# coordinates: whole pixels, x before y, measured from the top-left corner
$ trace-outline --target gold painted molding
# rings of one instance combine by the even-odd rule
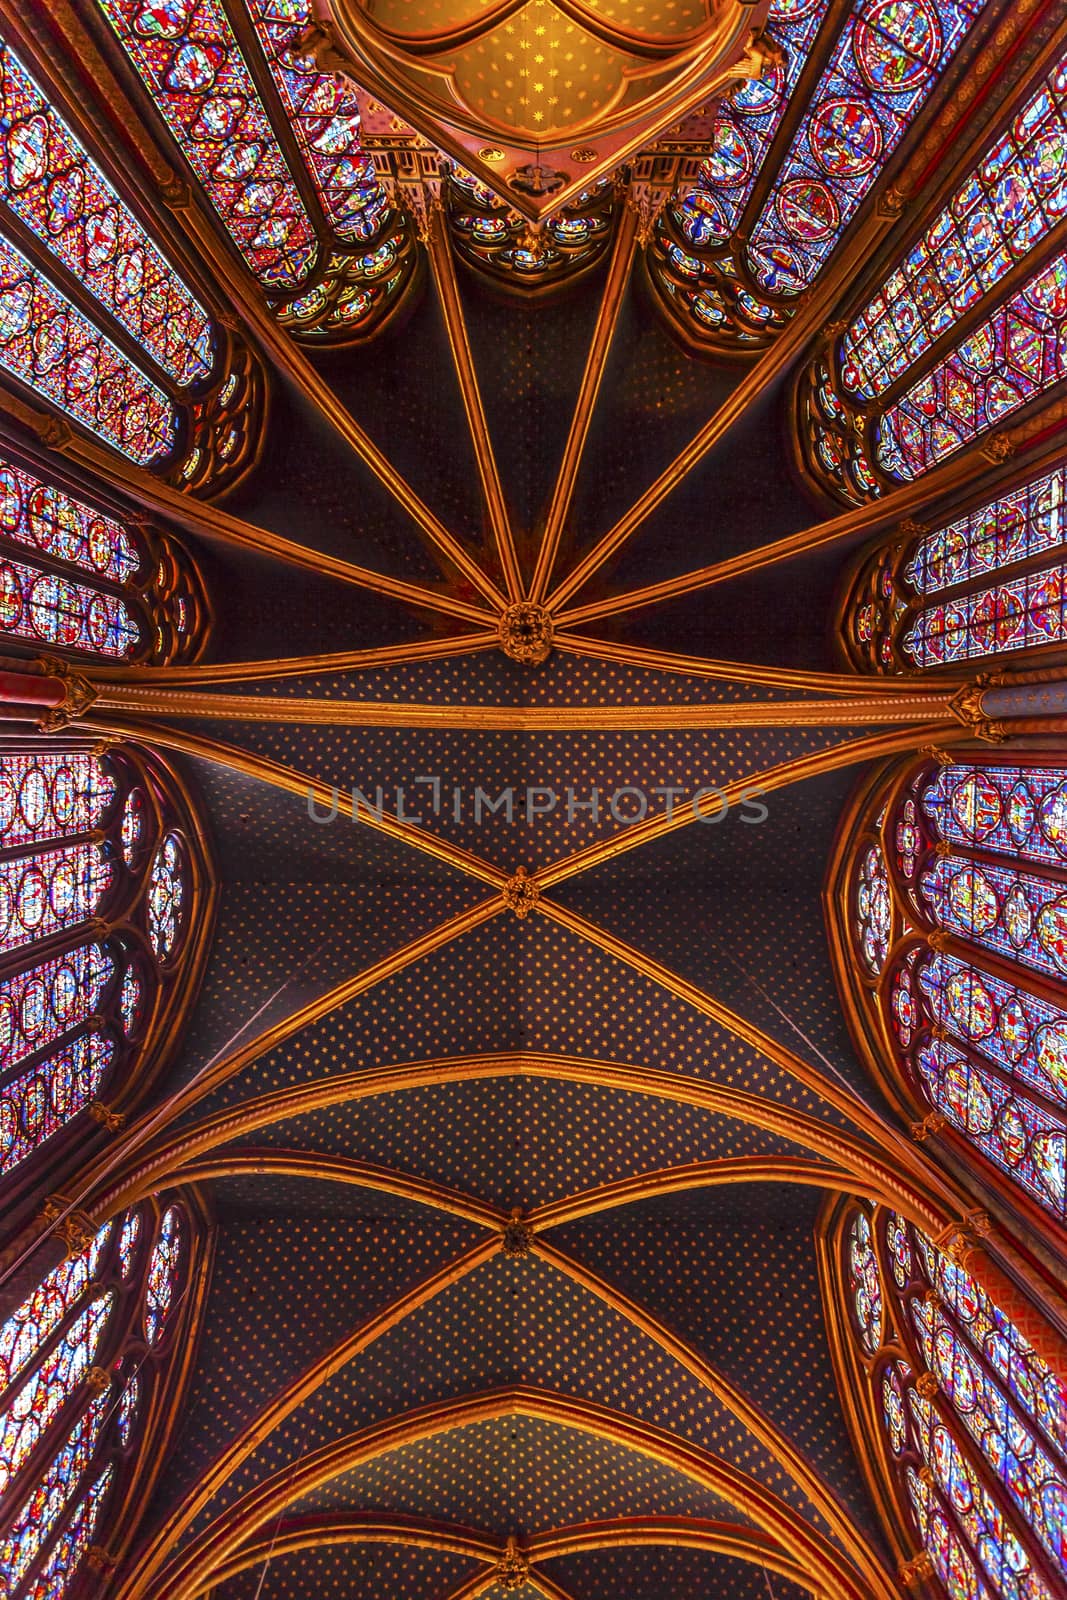
[[[207,1586],[222,1562],[229,1560],[249,1536],[283,1513],[286,1507],[342,1473],[413,1443],[440,1436],[479,1422],[521,1416],[554,1423],[621,1446],[690,1478],[744,1512],[808,1574],[811,1586],[830,1600],[871,1600],[868,1584],[833,1545],[780,1499],[750,1477],[698,1447],[632,1417],[590,1402],[520,1385],[495,1392],[435,1403],[367,1428],[309,1454],[249,1491],[155,1574],[150,1592],[134,1573],[117,1586],[115,1599],[191,1600]]]

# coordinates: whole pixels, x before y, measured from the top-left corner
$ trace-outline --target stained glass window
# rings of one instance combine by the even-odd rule
[[[841,1290],[852,1312],[854,1369],[869,1391],[883,1429],[882,1462],[897,1486],[902,1511],[952,1600],[1054,1600],[1067,1570],[1067,1464],[1063,1452],[1067,1422],[1067,1389],[973,1279],[899,1216],[856,1209],[843,1220]],[[885,1343],[874,1350],[863,1336],[863,1315],[871,1294],[866,1282],[857,1283],[852,1265],[853,1241],[865,1226],[872,1241],[872,1271],[891,1311]]]
[[[309,0],[246,0],[251,18],[327,218],[340,240],[369,241],[376,236],[389,203],[361,142],[360,120],[356,96],[350,84],[339,75],[323,74],[308,57],[299,55],[294,47],[313,19]]]
[[[1067,58],[1060,59],[972,171],[965,177],[925,233],[846,330],[842,340],[842,379],[848,389],[866,398],[873,398],[902,376],[925,351],[957,323],[961,314],[997,285],[1016,262],[1026,257],[1067,210],[1067,127],[1063,110],[1067,101]]]
[[[536,288],[549,282],[556,283],[592,265],[601,256],[610,239],[615,190],[610,180],[600,179],[571,204],[549,218],[540,233],[533,237],[524,218],[502,203],[490,188],[460,167],[453,165],[444,191],[450,232],[455,250],[466,262],[514,286]]]
[[[172,134],[250,267],[266,286],[292,289],[303,281],[320,253],[316,233],[220,0],[99,0],[100,7],[162,114]]]
[[[170,538],[126,527],[121,522],[10,461],[0,461],[0,634],[25,644],[109,659],[170,661],[194,653],[201,645],[203,609],[190,565]]]
[[[981,8],[979,0],[860,0],[845,27],[782,166],[769,199],[751,233],[746,257],[759,284],[766,292],[795,294],[813,280],[951,59]]]
[[[146,999],[182,981],[178,945],[190,871],[189,856],[173,826],[165,825],[172,804],[155,770],[133,751],[104,756],[82,749],[57,750],[52,742],[0,755],[0,1174],[12,1173],[89,1108],[104,1088],[127,1076],[141,1046]],[[131,798],[138,797],[138,846],[126,856]],[[167,974],[147,959],[149,951],[168,964]],[[154,790],[157,805],[147,804],[148,789]]]
[[[162,1336],[170,1313],[178,1274],[181,1249],[181,1231],[179,1215],[172,1207],[164,1214],[156,1241],[150,1258],[145,1293],[145,1333],[149,1344],[155,1344]]]
[[[845,610],[845,643],[858,666],[885,672],[936,667],[1060,645],[1067,641],[1067,563],[1064,559],[1067,472],[1060,469],[1010,491],[946,525],[916,535],[902,549],[898,543],[877,551],[865,564],[852,587]]]
[[[146,354],[181,387],[209,377],[214,359],[214,339],[207,313],[170,265],[46,97],[8,43],[0,39],[0,197],[70,272],[74,273],[145,350]]]
[[[179,416],[171,399],[106,337],[9,241],[0,237],[0,366],[141,466],[169,456],[178,438]]]
[[[877,460],[891,478],[910,481],[984,433],[1061,379],[1067,369],[1063,331],[1067,316],[1067,255],[1060,255],[1037,272],[969,336],[963,339],[882,413],[877,426]]]
[[[157,1388],[163,1376],[162,1322],[175,1323],[184,1295],[180,1280],[189,1268],[176,1242],[183,1234],[183,1211],[172,1205],[159,1225],[159,1243],[151,1253],[136,1241],[157,1226],[153,1213],[142,1208],[106,1225],[81,1253],[54,1271],[0,1329],[0,1388],[6,1399],[0,1410],[0,1487],[10,1512],[0,1533],[0,1564],[4,1593],[42,1600],[62,1600],[100,1524],[101,1510],[120,1486],[128,1490],[135,1473],[151,1473],[150,1438],[141,1437],[145,1393]],[[143,1331],[152,1318],[157,1330],[146,1355]],[[119,1252],[120,1241],[129,1246],[125,1260]]]
[[[716,116],[708,153],[689,192],[676,199],[658,233],[652,273],[669,300],[683,303],[697,327],[728,335],[730,345],[752,344],[784,324],[791,312],[790,302],[815,279],[983,9],[978,0],[858,0],[845,20],[818,82],[808,91],[799,80],[828,8],[815,0],[771,5],[766,32],[783,56],[767,77],[737,90]],[[750,207],[758,179],[786,105],[798,91],[808,96],[804,114],[775,173]]]
[[[888,908],[895,908],[899,935],[889,932],[872,962],[870,922],[853,910],[852,936],[867,969],[886,976],[878,992],[864,985],[865,1003],[879,1014],[906,1082],[957,1136],[1051,1218],[1067,1221],[1067,767],[988,758],[978,762],[924,763],[897,793],[885,820],[885,832],[895,840],[894,873],[878,862]],[[853,846],[859,905],[877,848],[862,830]],[[892,930],[892,910],[882,920]]]
[[[300,39],[314,19],[309,0],[234,0],[229,7],[221,0],[163,0],[98,0],[99,6],[246,263],[272,295],[272,304],[282,326],[312,342],[344,343],[381,327],[414,275],[417,260],[412,227],[406,217],[393,210],[363,143],[357,93],[340,75],[322,72],[299,48]],[[194,451],[186,466],[194,476],[200,467]],[[222,455],[226,444],[238,435],[224,432]]]
[[[1067,58],[1060,57],[1025,94],[915,242],[852,319],[834,350],[809,373],[807,406],[811,464],[848,499],[865,499],[920,475],[981,436],[1058,382],[1064,375],[1061,332],[1067,312],[1067,256],[1040,259],[1067,207]],[[943,650],[942,637],[957,633],[966,641],[973,621],[966,606],[963,616],[932,617],[912,642],[919,656]],[[1017,588],[995,591],[991,585],[979,609],[979,620],[1002,607],[1010,613],[1026,600]],[[977,326],[950,341],[963,316],[979,317]],[[1026,639],[1018,633],[1005,648],[1022,648]],[[1031,257],[1029,278],[1013,289]]]

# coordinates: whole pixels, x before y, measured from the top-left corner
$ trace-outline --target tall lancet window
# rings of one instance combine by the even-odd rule
[[[1050,1600],[1062,1593],[1067,1572],[1067,1389],[1017,1328],[964,1270],[904,1219],[892,1212],[845,1203],[826,1222],[822,1243],[823,1275],[835,1350],[860,1455],[899,1558],[901,1577],[907,1584],[936,1577],[952,1600]]]
[[[662,220],[649,258],[654,282],[682,328],[716,349],[741,354],[762,344],[789,320],[798,299],[823,269],[982,14],[982,0],[858,0],[845,14],[821,0],[772,0],[766,35],[781,57],[765,77],[736,89],[718,113],[710,149],[690,185],[681,188]],[[793,133],[782,127],[786,107],[799,101],[805,109]]]
[[[855,815],[836,867],[833,889],[838,977],[887,1092],[923,1137],[939,1136],[1017,1211],[1057,1232],[1067,1225],[1067,766],[1053,757],[984,755],[942,763],[930,758],[877,785]]]
[[[139,203],[104,166],[51,95],[41,68],[5,37],[0,39],[0,376],[26,386],[64,416],[139,467],[147,467],[192,488],[218,490],[242,475],[253,452],[261,420],[262,382],[256,362],[233,334],[218,327],[201,294],[175,265],[144,223]]]
[[[77,1243],[68,1259],[49,1274],[0,1329],[0,1493],[9,1512],[0,1528],[0,1564],[4,1595],[12,1600],[62,1600],[77,1579],[82,1594],[84,1578],[100,1580],[117,1562],[118,1551],[108,1548],[114,1531],[128,1524],[131,1505],[142,1506],[157,1472],[164,1403],[179,1377],[174,1357],[195,1316],[197,1284],[204,1268],[200,1219],[183,1200],[161,1207],[145,1203],[106,1223],[95,1235]]]
[[[1032,479],[935,528],[914,528],[883,543],[863,559],[847,587],[841,618],[841,642],[851,664],[860,671],[894,673],[949,667],[1039,651],[1061,651],[1067,642],[1065,538],[1067,534],[1067,470],[1062,468]]]
[[[412,276],[415,246],[407,223],[392,209],[363,144],[357,93],[342,77],[320,72],[299,45],[313,18],[309,0],[195,0],[190,4],[169,0],[98,0],[99,8],[236,249],[268,293],[281,321],[296,333],[335,343],[367,334],[390,314]]]
[[[0,752],[0,1183],[8,1194],[33,1182],[42,1162],[54,1171],[142,1091],[159,1064],[170,1021],[196,977],[202,958],[204,920],[210,908],[198,829],[175,781],[158,760],[129,746],[100,753],[84,741],[8,743]]]
[[[1065,100],[1067,96],[1067,55],[1044,62],[977,159],[948,192],[909,249],[877,287],[860,301],[844,328],[816,360],[801,386],[801,433],[807,461],[824,485],[855,502],[915,479],[1039,399],[1067,373],[1063,333],[1067,310],[1067,257],[1056,245],[1055,227],[1067,208]]]

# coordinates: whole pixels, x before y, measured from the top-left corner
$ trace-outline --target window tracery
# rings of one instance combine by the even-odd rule
[[[713,147],[688,194],[679,193],[661,221],[650,258],[653,279],[669,304],[710,348],[737,354],[764,344],[791,318],[797,299],[820,272],[982,12],[980,0],[946,4],[929,0],[861,0],[845,14],[821,0],[774,0],[766,30],[783,57],[769,77],[735,91],[716,121]],[[771,157],[786,105],[799,94],[805,101],[804,114],[771,175],[760,170]],[[832,46],[826,45],[826,28],[837,33]]]
[[[0,1329],[0,1436],[3,1440],[2,1488],[11,1511],[0,1532],[0,1562],[4,1595],[21,1600],[62,1600],[93,1543],[107,1538],[103,1512],[111,1522],[119,1503],[155,1475],[149,1452],[175,1344],[191,1316],[190,1288],[198,1266],[194,1214],[180,1201],[160,1215],[155,1205],[143,1205],[102,1227],[86,1246],[53,1270]]]
[[[572,205],[550,217],[540,229],[532,229],[520,215],[502,204],[487,186],[454,164],[445,182],[444,197],[451,238],[457,254],[470,265],[509,287],[533,292],[572,279],[597,263],[610,241],[615,197],[614,184],[608,179],[599,180]]]
[[[1063,378],[1062,333],[1067,312],[1067,255],[1047,251],[1067,202],[1065,102],[1067,95],[1067,58],[1060,54],[1017,101],[1008,118],[952,190],[911,247],[813,363],[800,388],[802,442],[807,463],[824,485],[849,502],[869,499],[898,484],[914,480],[1046,392]]]
[[[131,526],[11,460],[0,457],[0,635],[26,648],[43,648],[109,660],[166,662],[194,658],[204,646],[207,607],[196,574],[180,546],[145,526]]]
[[[414,243],[408,223],[393,210],[361,140],[358,99],[350,83],[319,68],[301,53],[300,40],[313,19],[307,0],[248,0],[147,3],[143,0],[97,0],[100,11],[238,251],[267,292],[281,322],[293,332],[318,341],[343,342],[372,332],[391,313],[415,267]]]
[[[840,880],[841,937],[860,956],[861,968],[842,943],[838,948],[838,974],[857,1004],[889,1093],[911,1113],[932,1113],[995,1187],[1012,1195],[1017,1208],[1067,1226],[1067,768],[1037,758],[988,756],[940,764],[926,760],[895,780],[877,821],[858,820]],[[884,936],[873,947],[869,936],[871,879],[885,886]]]
[[[216,493],[236,483],[254,459],[263,418],[265,382],[260,363],[231,331],[221,328],[173,264],[51,96],[38,64],[6,37],[0,41],[0,369],[117,452],[196,491]]]
[[[1067,1564],[1067,1458],[1064,1454],[1067,1390],[1012,1323],[961,1266],[937,1248],[908,1221],[890,1212],[850,1204],[840,1212],[828,1246],[829,1293],[845,1313],[841,1359],[864,1421],[857,1444],[879,1491],[890,1490],[893,1533],[905,1556],[901,1571],[916,1569],[909,1552],[919,1545],[952,1600],[1050,1600],[1061,1588]],[[850,1260],[857,1233],[867,1239],[866,1267],[885,1306],[885,1321],[876,1342],[866,1337],[869,1290],[855,1283]]]
[[[191,911],[198,898],[199,846],[159,762],[129,748],[101,753],[81,744],[58,749],[51,740],[0,750],[0,1172],[7,1184],[33,1170],[37,1153],[47,1145],[50,1163],[85,1124],[85,1115],[102,1093],[123,1096],[156,1050],[166,1022],[196,967]]]
[[[936,529],[910,528],[907,538],[881,545],[864,560],[848,588],[842,612],[841,640],[850,662],[860,670],[887,673],[950,666],[1024,652],[1061,650],[1067,639],[1063,600],[1067,569],[1063,560],[1067,471],[1059,469],[1030,480]]]

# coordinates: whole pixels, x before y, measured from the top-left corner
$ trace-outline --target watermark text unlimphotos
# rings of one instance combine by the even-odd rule
[[[453,821],[478,826],[494,821],[535,823],[539,818],[555,814],[570,823],[585,819],[597,823],[608,818],[625,827],[662,813],[669,819],[688,808],[694,819],[709,825],[723,821],[732,810],[741,822],[751,825],[766,822],[769,813],[760,788],[747,788],[734,795],[716,784],[698,787],[624,785],[611,789],[595,786],[585,789],[543,785],[507,786],[494,793],[478,785],[462,786],[444,782],[439,775],[419,775],[402,787],[373,786],[373,793],[353,786],[348,794],[351,804],[341,811],[341,791],[335,786],[328,791],[328,801],[309,786],[307,793],[307,810],[310,820],[324,826],[351,812],[352,821],[364,817],[379,821],[386,817],[417,826],[431,817],[449,816]]]

